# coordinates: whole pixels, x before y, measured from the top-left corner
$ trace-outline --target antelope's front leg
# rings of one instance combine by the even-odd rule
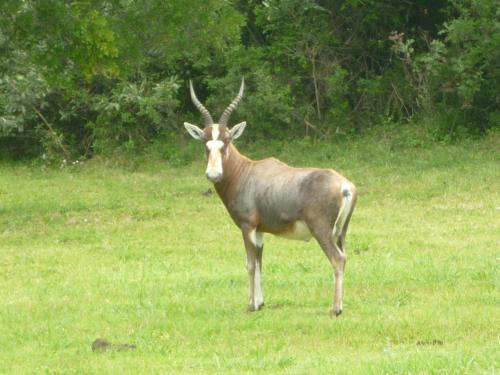
[[[247,257],[247,269],[249,277],[249,296],[248,311],[257,311],[264,305],[264,301],[261,284],[262,258],[263,245],[262,234],[253,229],[242,230]]]

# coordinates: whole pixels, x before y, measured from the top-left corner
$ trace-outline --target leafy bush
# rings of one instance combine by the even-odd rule
[[[248,121],[255,137],[272,138],[309,137],[314,140],[359,132],[374,125],[393,123],[433,126],[431,133],[440,141],[452,141],[459,137],[483,134],[500,123],[500,34],[498,0],[431,0],[394,2],[348,0],[344,1],[282,0],[251,1],[199,0],[184,2],[169,0],[151,0],[147,2],[93,1],[31,1],[13,0],[0,4],[0,143],[2,155],[45,155],[46,160],[73,159],[114,151],[139,152],[163,143],[178,144],[182,121],[197,121],[199,115],[190,102],[187,81],[193,78],[199,95],[216,118],[236,94],[239,81],[243,75],[247,84],[246,97],[230,121]],[[182,148],[178,145],[178,151],[170,150],[165,157],[182,160]]]
[[[499,23],[500,9],[498,2],[489,0],[471,0],[467,1],[453,1],[454,8],[459,12],[459,16],[445,23],[442,33],[447,47],[440,77],[442,78],[446,88],[443,92],[443,102],[456,107],[462,112],[466,122],[478,132],[482,132],[487,128],[498,125],[493,114],[491,118],[489,114],[500,110],[500,21]]]
[[[94,149],[98,152],[109,153],[118,147],[129,152],[140,150],[153,138],[157,136],[165,136],[173,132],[179,132],[179,119],[176,113],[179,102],[177,98],[177,92],[180,86],[176,77],[155,83],[145,79],[138,83],[122,82],[115,87],[109,96],[101,95],[94,105],[94,110],[98,114],[94,123],[88,124],[92,128],[94,139]]]

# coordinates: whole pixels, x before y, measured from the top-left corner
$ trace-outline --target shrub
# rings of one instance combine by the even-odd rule
[[[179,102],[177,98],[177,92],[180,86],[176,77],[171,78],[155,83],[144,78],[140,83],[121,82],[113,89],[110,95],[101,95],[94,105],[94,109],[98,115],[94,123],[89,124],[93,132],[94,141],[93,146],[96,151],[106,153],[113,151],[117,147],[124,151],[130,152],[142,150],[154,137],[170,135],[179,131],[179,119],[176,113]]]

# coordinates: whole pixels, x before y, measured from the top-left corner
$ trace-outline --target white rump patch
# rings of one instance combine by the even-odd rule
[[[308,241],[311,239],[312,235],[307,225],[304,221],[299,220],[294,222],[294,227],[293,231],[289,232],[286,232],[278,234],[278,236],[289,239],[295,240],[299,240]]]
[[[348,216],[351,209],[352,200],[352,196],[351,185],[345,181],[342,185],[340,193],[342,197],[342,204],[336,221],[333,230],[333,234],[335,242],[340,235],[342,231]]]

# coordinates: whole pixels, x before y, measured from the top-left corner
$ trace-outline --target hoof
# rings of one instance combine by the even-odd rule
[[[330,312],[330,316],[333,317],[335,316],[336,317],[340,316],[342,314],[342,310],[340,309],[331,309]]]
[[[262,303],[257,307],[253,306],[255,305],[250,304],[248,305],[247,310],[249,312],[255,312],[261,309],[264,305],[264,303]]]

